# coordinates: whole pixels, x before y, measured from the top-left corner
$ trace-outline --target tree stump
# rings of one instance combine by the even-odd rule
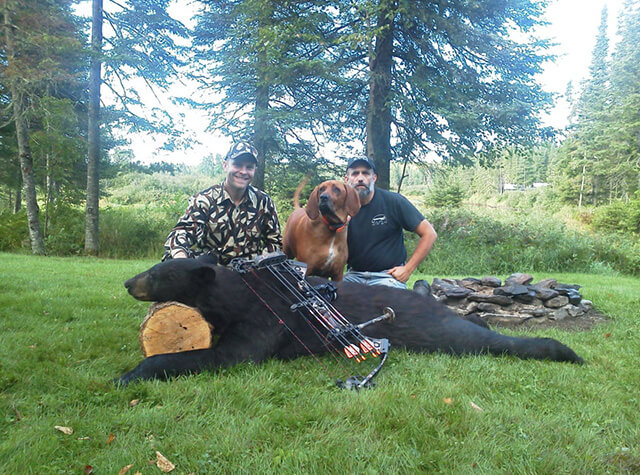
[[[208,323],[197,309],[177,302],[153,303],[141,325],[139,336],[139,340],[145,357],[166,353],[173,353],[207,348],[211,347],[213,326]]]

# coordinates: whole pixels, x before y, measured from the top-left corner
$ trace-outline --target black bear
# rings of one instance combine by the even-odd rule
[[[197,308],[214,327],[219,337],[214,346],[208,349],[157,355],[145,359],[134,369],[121,376],[116,382],[124,384],[136,379],[162,378],[214,368],[227,367],[243,362],[252,361],[258,363],[270,358],[290,359],[311,353],[317,354],[328,351],[326,346],[299,314],[291,309],[292,301],[270,269],[260,269],[244,274],[201,259],[173,259],[158,264],[125,282],[125,286],[134,298],[146,301],[176,301]],[[382,314],[386,306],[392,307],[396,315],[394,322],[375,323],[362,331],[371,338],[387,338],[392,346],[422,352],[442,352],[452,354],[479,354],[484,353],[579,363],[584,362],[573,350],[552,338],[520,338],[503,335],[459,318],[447,307],[430,296],[411,291],[380,286],[374,287],[348,282],[336,282],[338,298],[332,305],[353,324],[358,324]],[[314,285],[326,283],[325,279],[310,277],[309,282]]]

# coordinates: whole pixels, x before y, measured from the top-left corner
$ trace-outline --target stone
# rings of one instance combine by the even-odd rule
[[[577,290],[569,290],[567,294],[569,301],[572,305],[579,305],[582,299],[582,298],[580,294]]]
[[[431,285],[432,291],[443,291],[445,288],[455,286],[457,285],[454,280],[452,285],[450,282],[447,282],[451,279],[442,279],[434,278],[434,279]]]
[[[572,284],[556,283],[553,288],[559,291],[562,290],[570,290],[568,289],[575,290],[579,290],[582,286],[578,284]]]
[[[585,313],[593,308],[593,304],[592,301],[586,299],[582,299],[580,303],[580,307],[585,311]]]
[[[533,303],[535,299],[535,291],[531,290],[529,290],[526,294],[522,294],[514,295],[514,300],[525,303]]]
[[[499,279],[495,277],[491,276],[486,276],[481,279],[481,281],[482,285],[488,287],[499,287],[502,285],[502,281]]]
[[[469,302],[467,306],[466,306],[464,310],[464,314],[467,315],[473,313],[477,310],[478,306],[478,303],[476,302]]]
[[[555,279],[544,279],[540,281],[533,285],[533,287],[540,289],[551,289],[557,284],[557,280]]]
[[[539,288],[535,286],[530,286],[530,288],[534,291],[537,298],[543,301],[545,301],[558,296],[559,294],[557,291],[549,288]]]
[[[558,308],[563,307],[569,303],[569,299],[566,296],[560,295],[556,297],[548,300],[544,303],[545,306],[551,308]]]
[[[471,293],[467,298],[472,301],[481,302],[486,302],[495,304],[503,306],[507,306],[512,304],[513,300],[507,296],[503,295],[488,294],[478,293]]]
[[[494,304],[489,303],[485,302],[481,302],[477,304],[477,310],[483,312],[497,313],[500,309],[500,307]]]
[[[418,293],[424,296],[427,296],[431,295],[431,288],[427,281],[421,279],[415,282],[413,287],[413,291]]]
[[[548,314],[548,318],[551,320],[563,320],[569,316],[569,313],[567,309],[563,307],[564,308],[559,308]]]
[[[526,286],[522,285],[508,285],[510,286],[505,286],[493,289],[493,295],[505,295],[510,297],[514,297],[520,295],[529,295],[529,290]]]
[[[508,277],[505,281],[505,286],[518,285],[527,285],[533,281],[533,276],[523,273],[514,273]]]
[[[465,298],[473,292],[471,290],[463,287],[459,287],[448,287],[443,289],[443,293],[445,294],[447,298],[457,299],[461,299]]]
[[[538,308],[533,309],[529,312],[526,313],[528,313],[534,317],[546,317],[547,313],[548,313],[546,309],[538,307]]]
[[[459,285],[466,288],[476,292],[481,290],[483,286],[481,281],[480,279],[472,278],[465,278],[459,281],[458,282],[458,286]]]
[[[584,315],[584,313],[580,307],[573,305],[569,305],[565,307],[565,308],[570,316],[574,318]]]

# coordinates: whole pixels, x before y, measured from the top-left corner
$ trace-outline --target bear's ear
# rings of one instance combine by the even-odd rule
[[[197,257],[197,260],[205,264],[212,265],[217,265],[218,263],[218,258],[216,255],[212,254],[204,254],[202,255]]]
[[[216,274],[215,268],[213,266],[206,264],[202,264],[204,265],[199,266],[192,270],[192,276],[200,283],[207,283],[205,284],[211,283],[215,280]]]

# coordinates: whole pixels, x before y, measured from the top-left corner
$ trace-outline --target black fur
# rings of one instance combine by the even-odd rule
[[[153,356],[145,359],[134,369],[121,376],[117,381],[125,384],[133,380],[159,378],[214,368],[231,366],[244,361],[261,362],[269,358],[289,359],[308,354],[308,350],[285,328],[252,290],[245,285],[240,274],[202,259],[175,259],[163,262],[125,282],[126,289],[137,299],[151,301],[177,301],[199,309],[220,336],[215,345],[209,349]],[[430,295],[423,296],[411,291],[379,286],[375,287],[346,282],[336,282],[339,298],[332,304],[353,323],[357,324],[382,314],[386,306],[392,307],[397,315],[394,321],[375,324],[365,329],[364,333],[375,338],[388,338],[392,346],[423,352],[442,352],[452,354],[479,354],[484,353],[579,363],[583,361],[573,350],[555,340],[546,338],[519,338],[502,335],[459,318],[445,306],[439,303]],[[312,352],[319,353],[326,351],[321,341],[299,315],[289,310],[290,304],[267,287],[276,285],[267,270],[260,270],[258,278],[247,273],[245,278],[271,308],[296,334]],[[309,278],[314,285],[327,281],[319,278]]]

